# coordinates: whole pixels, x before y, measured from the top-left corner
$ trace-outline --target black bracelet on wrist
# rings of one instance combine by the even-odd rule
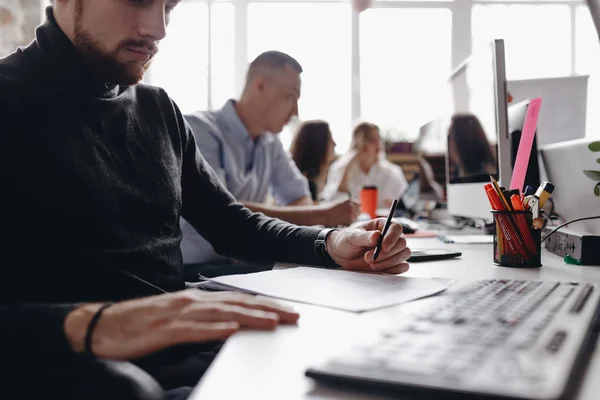
[[[315,252],[317,256],[321,258],[323,266],[330,268],[341,268],[331,257],[327,251],[326,246],[326,242],[329,235],[339,229],[324,229],[319,233],[317,238],[315,242]]]
[[[109,302],[100,307],[93,316],[88,325],[85,337],[84,348],[84,354],[89,357],[95,359],[96,355],[93,353],[92,346],[92,337],[94,330],[97,325],[100,318],[102,314],[106,309],[115,303]]]

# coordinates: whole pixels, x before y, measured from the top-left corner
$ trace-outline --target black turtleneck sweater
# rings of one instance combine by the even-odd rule
[[[220,183],[197,149],[194,137],[177,107],[162,89],[142,84],[126,87],[104,82],[91,74],[76,49],[60,29],[49,7],[46,23],[37,29],[35,42],[0,61],[0,229],[2,233],[0,241],[0,354],[27,355],[69,352],[62,326],[66,314],[79,302],[125,299],[184,288],[179,221],[183,215],[220,253],[255,262],[284,261],[317,265],[323,262],[313,249],[319,229],[298,227],[251,212],[235,200]]]

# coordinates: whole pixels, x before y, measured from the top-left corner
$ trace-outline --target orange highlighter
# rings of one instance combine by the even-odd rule
[[[523,209],[523,204],[521,199],[519,195],[515,194],[513,195],[512,195],[510,199],[513,209],[513,210],[518,211],[522,211]]]

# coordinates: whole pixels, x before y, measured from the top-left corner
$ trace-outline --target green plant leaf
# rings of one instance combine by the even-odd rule
[[[584,170],[583,173],[591,179],[596,181],[600,181],[600,171],[586,170]]]
[[[597,183],[594,189],[594,192],[596,196],[600,197],[600,182],[598,183]]]
[[[589,149],[593,152],[600,152],[600,141],[596,141],[589,144]]]

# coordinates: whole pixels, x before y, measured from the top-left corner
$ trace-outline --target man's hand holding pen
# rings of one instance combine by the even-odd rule
[[[379,218],[359,224],[354,227],[332,232],[327,239],[326,248],[332,259],[339,265],[345,269],[352,270],[383,272],[391,274],[400,274],[405,272],[410,268],[406,260],[411,256],[411,251],[407,246],[407,242],[402,230],[402,226],[392,221],[381,243],[381,251],[375,262],[374,257],[375,248],[378,244],[387,219]]]

